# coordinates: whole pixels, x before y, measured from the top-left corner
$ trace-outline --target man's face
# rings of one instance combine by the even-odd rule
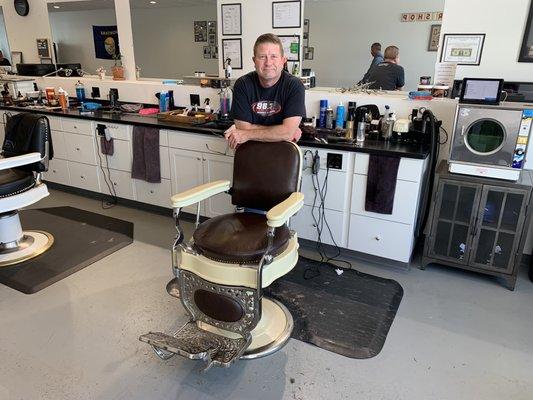
[[[264,43],[257,46],[256,53],[253,58],[256,71],[262,81],[275,82],[280,78],[286,58],[281,55],[281,50],[279,45],[272,43]]]
[[[371,55],[374,57],[378,54],[379,50],[380,49],[375,48],[371,48]]]

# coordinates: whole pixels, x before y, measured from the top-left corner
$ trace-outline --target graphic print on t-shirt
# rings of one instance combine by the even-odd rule
[[[261,100],[252,104],[252,112],[257,114],[263,117],[273,116],[281,111],[281,104],[276,101],[271,101]]]

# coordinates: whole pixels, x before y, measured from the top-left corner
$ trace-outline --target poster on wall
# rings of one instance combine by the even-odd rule
[[[284,54],[288,61],[300,61],[300,35],[278,35],[278,36],[282,43],[283,51],[284,49]]]
[[[428,47],[428,51],[431,51],[436,52],[438,49],[439,42],[441,29],[441,25],[431,25],[429,40]]]
[[[526,25],[521,48],[518,61],[521,62],[533,62],[533,1],[530,6],[529,13],[527,18]]]
[[[481,58],[485,34],[444,34],[441,55],[441,62],[453,62],[459,65],[480,65]]]
[[[50,58],[50,49],[49,42],[47,38],[42,38],[40,39],[36,39],[37,51],[39,58]]]
[[[206,42],[207,40],[207,21],[194,21],[194,38],[195,42]]]
[[[222,55],[224,62],[229,58],[231,61],[231,65],[233,69],[242,69],[242,42],[240,38],[238,39],[222,39]]]
[[[95,53],[95,57],[101,59],[113,59],[114,54],[120,54],[118,34],[117,25],[109,26],[93,26],[93,34]]]

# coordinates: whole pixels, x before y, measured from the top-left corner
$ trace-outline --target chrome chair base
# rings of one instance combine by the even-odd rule
[[[18,264],[36,257],[44,253],[53,245],[54,241],[53,235],[47,232],[38,230],[31,231],[24,231],[21,239],[13,246],[6,246],[0,250],[0,267],[4,267]]]

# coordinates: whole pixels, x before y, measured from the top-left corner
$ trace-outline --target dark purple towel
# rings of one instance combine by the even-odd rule
[[[144,180],[150,183],[161,183],[160,162],[159,139],[159,129],[139,126],[133,126],[133,132],[132,145],[133,149],[132,172],[132,178],[137,179]]]
[[[368,211],[383,214],[392,214],[397,177],[400,157],[394,156],[370,155],[369,159],[367,179],[365,210]]]

